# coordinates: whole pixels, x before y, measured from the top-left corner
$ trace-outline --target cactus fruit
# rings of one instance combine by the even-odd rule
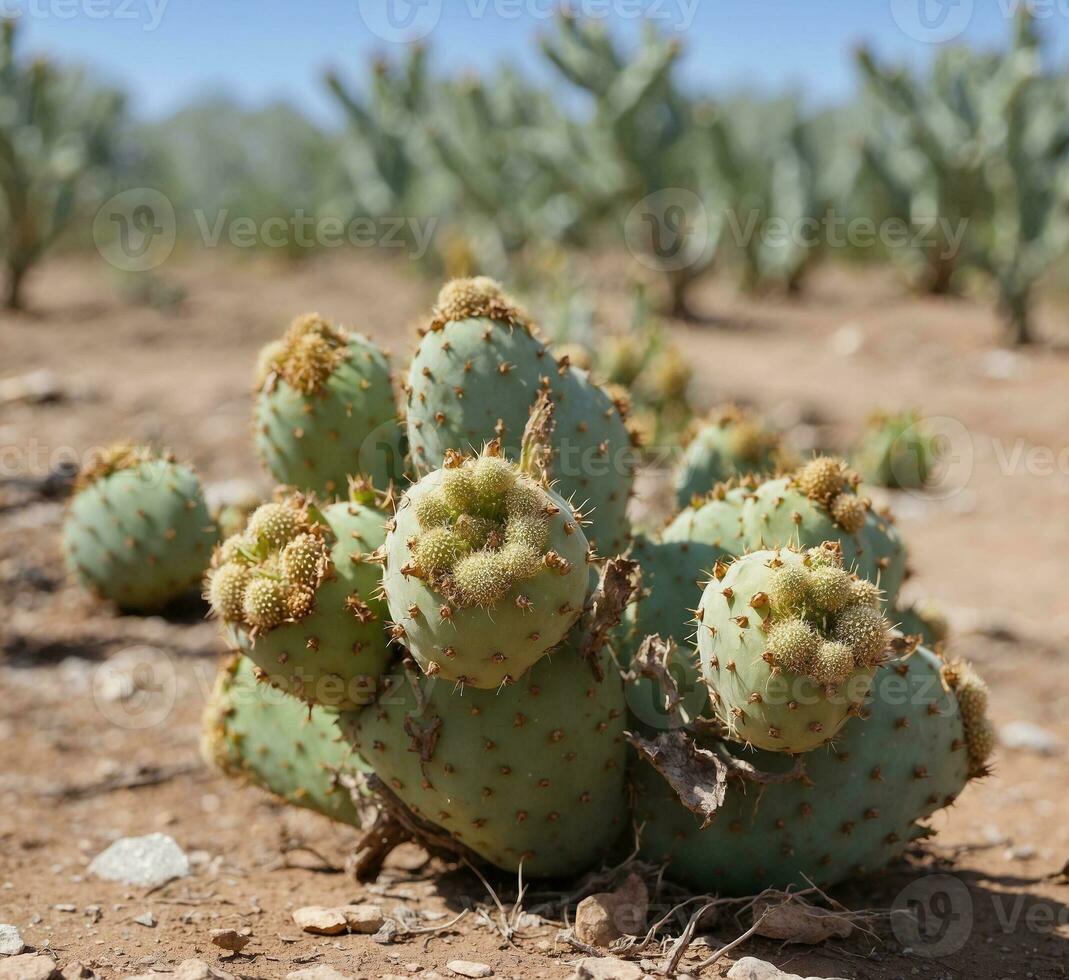
[[[278,482],[329,499],[345,495],[348,477],[360,474],[382,488],[403,476],[403,450],[388,362],[382,351],[364,336],[336,327],[315,313],[296,317],[282,339],[264,347],[257,370],[255,418],[256,446],[268,470]]]
[[[98,453],[80,473],[64,524],[63,543],[67,564],[82,585],[99,596],[130,610],[149,610],[163,606],[197,583],[206,569],[219,534],[207,510],[199,480],[190,467],[177,463],[171,456],[155,457],[149,449],[118,444]]]
[[[450,451],[444,467],[426,476],[403,496],[386,541],[384,585],[396,638],[405,644],[426,673],[478,688],[494,688],[517,681],[527,669],[565,636],[582,611],[588,588],[588,543],[579,522],[567,502],[498,454],[494,444],[478,457],[468,459]]]
[[[828,886],[864,872],[876,871],[899,856],[912,841],[928,834],[920,822],[955,799],[971,777],[982,775],[990,744],[979,697],[961,691],[975,692],[976,679],[960,667],[951,679],[960,685],[955,695],[952,685],[941,684],[942,660],[922,649],[877,671],[867,718],[851,720],[831,747],[804,755],[805,777],[760,785],[730,774],[725,799],[707,829],[701,830],[696,816],[682,806],[667,783],[646,762],[636,765],[637,802],[636,823],[643,826],[641,857],[655,862],[670,861],[668,875],[697,890],[734,895],[756,894],[766,888],[813,883]],[[779,753],[753,752],[728,742],[719,745],[764,773],[785,774],[795,761]]]
[[[880,585],[887,605],[893,604],[905,575],[905,549],[889,517],[873,512],[870,502],[854,492],[860,477],[839,460],[828,457],[816,457],[787,477],[769,480],[762,484],[748,497],[742,513],[743,540],[748,549],[787,547],[808,548],[829,541],[837,541],[841,547],[846,568]]]
[[[416,815],[444,829],[486,861],[506,870],[540,877],[581,873],[605,855],[629,824],[625,791],[626,745],[623,739],[626,709],[622,679],[604,654],[597,658],[597,671],[579,649],[579,626],[554,653],[541,659],[513,685],[498,691],[466,689],[460,696],[450,683],[412,671],[398,678],[376,705],[342,716],[342,729],[376,773]]]
[[[840,552],[832,543],[804,552],[787,550],[751,552],[729,564],[718,565],[699,602],[697,644],[713,710],[733,738],[770,751],[804,753],[834,738],[848,719],[856,714],[888,645],[888,624],[880,611],[878,589],[843,569]]]
[[[854,465],[867,483],[879,486],[901,489],[918,489],[925,486],[937,461],[937,443],[916,410],[895,415],[879,413],[870,418],[862,435],[859,447],[853,458]]]
[[[361,818],[348,789],[342,783],[341,774],[351,774],[368,769],[361,759],[341,737],[334,710],[308,705],[257,680],[257,668],[245,656],[233,655],[221,665],[214,688],[203,714],[201,752],[206,762],[232,777],[247,780],[289,803],[312,810],[343,823],[360,826]]]
[[[614,554],[625,547],[629,532],[625,511],[633,480],[630,439],[618,406],[580,370],[554,360],[533,329],[527,317],[493,279],[481,278],[449,282],[441,291],[431,321],[412,360],[407,385],[407,429],[414,467],[423,475],[440,467],[448,451],[472,452],[494,439],[499,441],[507,458],[516,459],[531,409],[542,389],[550,388],[556,407],[554,476],[558,493],[574,501],[590,522],[589,537],[606,553]]]
[[[678,505],[685,508],[694,497],[705,495],[717,484],[728,479],[749,474],[761,475],[773,473],[785,459],[780,435],[766,426],[759,417],[734,405],[728,405],[714,413],[698,430],[687,446],[674,477],[674,486]]]
[[[682,510],[664,530],[661,538],[667,542],[698,542],[715,547],[724,556],[738,556],[746,550],[742,532],[742,510],[747,497],[757,485],[745,479],[740,482],[730,481],[718,484],[703,498],[693,500],[689,506]]]
[[[376,694],[377,679],[389,662],[390,650],[385,630],[386,606],[378,595],[382,572],[371,556],[385,539],[385,515],[372,506],[366,491],[361,499],[331,505],[320,511],[300,494],[261,506],[250,518],[244,532],[227,540],[216,552],[206,589],[214,613],[224,622],[234,643],[255,663],[269,682],[308,702],[344,709],[369,703]]]

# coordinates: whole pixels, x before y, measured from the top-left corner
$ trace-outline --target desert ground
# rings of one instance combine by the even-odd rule
[[[108,978],[167,970],[194,956],[236,976],[272,978],[324,963],[351,977],[447,975],[455,959],[487,963],[498,977],[569,977],[582,953],[560,937],[576,882],[530,888],[519,930],[507,939],[489,885],[506,906],[516,898],[515,879],[481,879],[407,847],[396,854],[377,885],[358,885],[344,867],[357,833],[288,807],[206,769],[198,754],[199,715],[223,647],[200,601],[190,600],[156,617],[123,616],[84,595],[66,577],[58,542],[65,502],[55,467],[113,439],[151,440],[190,460],[216,492],[239,481],[269,489],[248,441],[254,353],[296,314],[314,309],[361,330],[391,349],[400,370],[436,288],[406,266],[369,256],[333,255],[295,265],[214,255],[175,259],[167,274],[186,289],[186,301],[169,312],[128,304],[99,262],[66,257],[47,264],[29,285],[30,314],[0,316],[0,382],[45,370],[41,396],[0,400],[0,824],[0,922],[16,925],[28,946]],[[931,493],[888,495],[912,555],[907,597],[936,599],[951,624],[950,651],[972,658],[991,686],[995,726],[1030,721],[1047,737],[998,747],[992,776],[969,786],[955,806],[933,818],[937,834],[888,871],[835,889],[831,896],[849,909],[873,911],[865,930],[811,948],[752,939],[702,975],[725,976],[733,957],[756,955],[800,976],[863,978],[1056,978],[1069,976],[1069,353],[1050,347],[1018,352],[997,349],[995,318],[981,301],[911,297],[892,272],[827,268],[799,300],[743,298],[719,277],[702,286],[695,304],[709,320],[670,327],[696,369],[693,400],[703,408],[731,398],[752,404],[786,427],[799,448],[845,448],[873,409],[917,406],[953,441],[954,453]],[[87,863],[116,837],[154,832],[171,834],[191,858],[193,874],[149,893],[89,876]],[[945,955],[904,944],[884,913],[933,871],[957,880],[954,929],[966,929],[964,945]],[[315,937],[293,925],[295,907],[373,901],[419,928],[384,944],[366,936]],[[624,264],[607,257],[587,269],[605,325],[626,324]],[[683,973],[746,929],[750,921],[726,912],[707,924],[679,968]],[[252,942],[234,957],[211,945],[209,932],[222,926],[251,932]],[[638,515],[657,514],[666,482],[655,471],[640,481]],[[1051,336],[1069,335],[1069,310],[1045,304],[1039,320]],[[643,968],[653,973],[665,954],[652,946]],[[662,911],[672,904],[667,892],[652,899]]]

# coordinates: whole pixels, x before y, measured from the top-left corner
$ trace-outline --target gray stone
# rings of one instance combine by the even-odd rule
[[[1031,722],[1020,720],[1003,725],[999,732],[1000,741],[1007,748],[1032,752],[1039,755],[1048,756],[1058,755],[1064,751],[1064,744],[1056,735]]]
[[[350,976],[342,973],[324,963],[292,972],[286,975],[286,980],[353,980]]]
[[[641,967],[636,963],[612,957],[587,957],[578,961],[575,971],[569,980],[641,980],[645,975]]]
[[[0,956],[12,956],[20,954],[25,950],[25,944],[18,930],[14,925],[6,924],[0,924]]]
[[[459,976],[476,980],[493,976],[493,970],[489,965],[476,962],[459,960],[454,960],[447,963],[447,968],[453,973]]]
[[[187,876],[190,872],[189,862],[184,852],[170,836],[157,832],[140,837],[120,838],[93,859],[88,869],[91,873],[101,878],[144,888],[158,887],[174,879]]]
[[[743,957],[732,966],[727,975],[728,980],[847,980],[847,978],[818,978],[814,977],[804,978],[796,974],[785,973],[771,963],[752,957]]]

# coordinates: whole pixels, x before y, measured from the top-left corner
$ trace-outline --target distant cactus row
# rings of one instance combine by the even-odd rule
[[[830,214],[843,228],[861,219],[880,229],[894,221],[906,234],[865,251],[898,259],[917,288],[936,293],[959,292],[975,272],[993,284],[1009,341],[1024,344],[1035,337],[1031,311],[1037,279],[1069,246],[1064,149],[1069,131],[1065,76],[1044,73],[1034,19],[1022,8],[1007,52],[983,55],[958,46],[941,51],[929,75],[882,67],[866,49],[856,59],[865,89],[856,104],[807,117],[793,100],[712,102],[686,93],[678,81],[681,46],[649,29],[632,55],[599,22],[563,17],[539,46],[551,70],[588,99],[591,110],[580,117],[509,69],[492,79],[439,79],[429,74],[426,51],[414,47],[403,64],[377,62],[367,97],[353,95],[335,73],[328,83],[351,122],[345,159],[351,173],[353,206],[362,213],[432,215],[444,219],[438,241],[439,266],[454,275],[483,271],[522,279],[523,269],[548,250],[623,242],[662,282],[666,310],[679,317],[694,316],[691,286],[721,260],[735,264],[744,289],[798,292],[817,258],[843,246],[817,230]]]
[[[731,407],[715,414],[689,450],[677,483],[686,504],[659,533],[633,534],[628,515],[634,468],[624,412],[587,373],[549,352],[536,326],[495,281],[450,281],[429,315],[402,386],[403,415],[396,414],[385,358],[370,341],[314,316],[301,317],[261,354],[257,375],[256,440],[266,467],[284,485],[219,538],[192,470],[139,449],[104,452],[82,475],[63,538],[70,567],[86,586],[128,608],[158,607],[204,572],[204,593],[231,649],[205,713],[203,754],[224,772],[345,823],[363,827],[368,811],[379,808],[369,842],[414,838],[435,849],[535,877],[575,875],[618,853],[638,819],[641,855],[697,889],[742,893],[877,870],[928,831],[922,822],[984,772],[992,742],[983,683],[965,662],[944,659],[939,618],[898,605],[907,552],[889,516],[874,509],[856,473],[835,457],[792,460],[776,434],[755,416]],[[936,651],[918,648],[922,633],[932,636]]]

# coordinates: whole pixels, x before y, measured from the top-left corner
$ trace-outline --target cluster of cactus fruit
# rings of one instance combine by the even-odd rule
[[[412,465],[406,484],[374,488],[356,453],[338,461],[329,446],[354,446],[388,414],[375,399],[359,401],[386,362],[316,316],[301,318],[260,360],[258,419],[291,411],[269,401],[285,387],[303,400],[292,407],[313,467],[291,471],[292,480],[219,542],[192,471],[128,446],[103,455],[83,476],[64,534],[71,567],[86,584],[128,606],[158,605],[203,572],[206,597],[232,649],[205,714],[204,755],[224,771],[339,821],[361,826],[373,803],[381,815],[368,832],[378,841],[415,837],[434,850],[537,876],[573,875],[614,856],[638,821],[641,853],[693,887],[745,893],[810,879],[827,884],[883,865],[924,832],[922,822],[983,771],[992,745],[985,688],[970,666],[918,646],[922,630],[941,644],[946,633],[936,617],[896,606],[906,555],[892,524],[857,493],[859,478],[840,460],[821,456],[784,473],[757,473],[772,457],[732,452],[732,439],[720,440],[708,479],[732,477],[696,493],[660,532],[632,533],[626,521],[630,468],[593,468],[620,445],[621,412],[586,374],[549,356],[534,327],[495,282],[467,279],[444,288],[407,377],[404,422]],[[715,422],[723,426],[761,423],[730,412]],[[338,474],[313,488],[304,477],[329,471]],[[569,473],[569,445],[587,464]]]

